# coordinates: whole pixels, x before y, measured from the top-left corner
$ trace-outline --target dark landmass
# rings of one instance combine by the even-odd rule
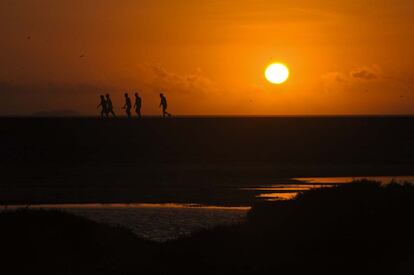
[[[150,117],[139,120],[124,119],[104,120],[89,118],[0,118],[0,171],[2,178],[0,185],[0,204],[70,203],[93,202],[175,202],[217,204],[248,205],[255,202],[254,193],[239,190],[240,187],[290,182],[291,177],[409,175],[414,174],[414,117],[317,117],[183,118],[163,119]]]
[[[61,212],[28,210],[0,213],[0,242],[2,246],[2,271],[6,274],[204,274],[386,274],[413,274],[414,270],[414,225],[411,220],[414,207],[414,187],[410,185],[399,185],[393,184],[383,187],[377,183],[362,181],[339,187],[306,192],[295,200],[272,203],[260,203],[252,209],[245,224],[223,227],[198,233],[193,236],[161,244],[153,243],[140,239],[124,229],[99,224]]]
[[[0,237],[2,245],[0,263],[1,274],[139,274],[146,269],[146,263],[152,262],[151,258],[155,253],[154,249],[157,249],[157,244],[141,239],[126,229],[96,223],[89,220],[60,211],[30,210],[20,210],[11,212],[7,211],[0,213]]]
[[[57,110],[53,111],[43,111],[37,112],[32,115],[35,117],[42,117],[46,118],[55,117],[55,118],[60,117],[78,117],[82,116],[76,111],[72,110]]]

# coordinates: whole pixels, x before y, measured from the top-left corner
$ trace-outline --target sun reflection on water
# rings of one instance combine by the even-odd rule
[[[410,182],[414,182],[414,176],[377,176],[375,177],[325,177],[303,178],[292,178],[298,183],[280,184],[246,188],[242,188],[242,190],[251,191],[256,192],[256,198],[263,199],[267,201],[290,200],[295,198],[299,194],[313,189],[328,188],[343,184],[348,184],[355,181],[364,180],[381,182],[383,184],[388,184],[392,182],[399,183]]]

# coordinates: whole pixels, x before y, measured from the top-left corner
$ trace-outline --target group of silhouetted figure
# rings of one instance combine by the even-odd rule
[[[131,110],[134,106],[136,114],[138,118],[142,118],[141,111],[142,104],[142,100],[138,93],[135,93],[135,103],[132,107],[132,102],[130,97],[129,97],[128,93],[125,93],[125,103],[122,109],[124,109],[128,118],[132,118]],[[115,118],[117,117],[114,111],[113,104],[109,94],[104,95],[100,95],[100,104],[96,107],[101,109],[101,118],[108,118],[111,116]],[[167,100],[163,93],[160,93],[160,103],[159,107],[162,108],[162,113],[163,117],[171,117],[171,114],[167,112]]]

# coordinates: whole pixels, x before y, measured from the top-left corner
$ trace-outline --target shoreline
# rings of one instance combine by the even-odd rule
[[[362,177],[328,177],[296,178],[286,179],[282,178],[265,180],[261,178],[237,181],[234,177],[231,182],[225,179],[209,185],[205,182],[202,186],[189,182],[168,182],[166,186],[161,183],[149,185],[145,184],[132,184],[116,186],[104,185],[106,186],[87,185],[83,186],[78,184],[72,185],[41,185],[32,183],[30,186],[0,187],[0,207],[18,205],[29,208],[44,205],[99,205],[103,207],[114,204],[127,205],[132,206],[137,204],[158,206],[169,205],[212,207],[240,207],[244,208],[277,198],[292,197],[292,194],[306,192],[311,189],[329,187],[350,183],[356,180],[408,182],[414,182],[414,176]]]

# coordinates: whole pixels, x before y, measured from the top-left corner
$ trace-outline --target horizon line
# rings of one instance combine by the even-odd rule
[[[173,115],[172,119],[177,118],[323,118],[336,117],[341,118],[351,117],[358,118],[358,117],[362,118],[367,117],[365,118],[373,117],[371,118],[392,117],[413,117],[414,119],[414,114],[323,114],[311,115],[299,114],[297,115]],[[70,116],[60,115],[62,116],[56,115],[45,116],[39,115],[0,115],[0,119],[8,118],[25,119],[57,118],[64,119],[81,119],[85,118],[90,119],[101,119],[101,117],[97,115],[76,115]],[[151,118],[162,118],[164,119],[162,115],[145,115],[140,119]],[[125,119],[128,117],[123,115],[118,117],[118,119]],[[133,117],[130,119],[137,119],[139,118]],[[117,119],[111,118],[108,120],[115,120]]]

